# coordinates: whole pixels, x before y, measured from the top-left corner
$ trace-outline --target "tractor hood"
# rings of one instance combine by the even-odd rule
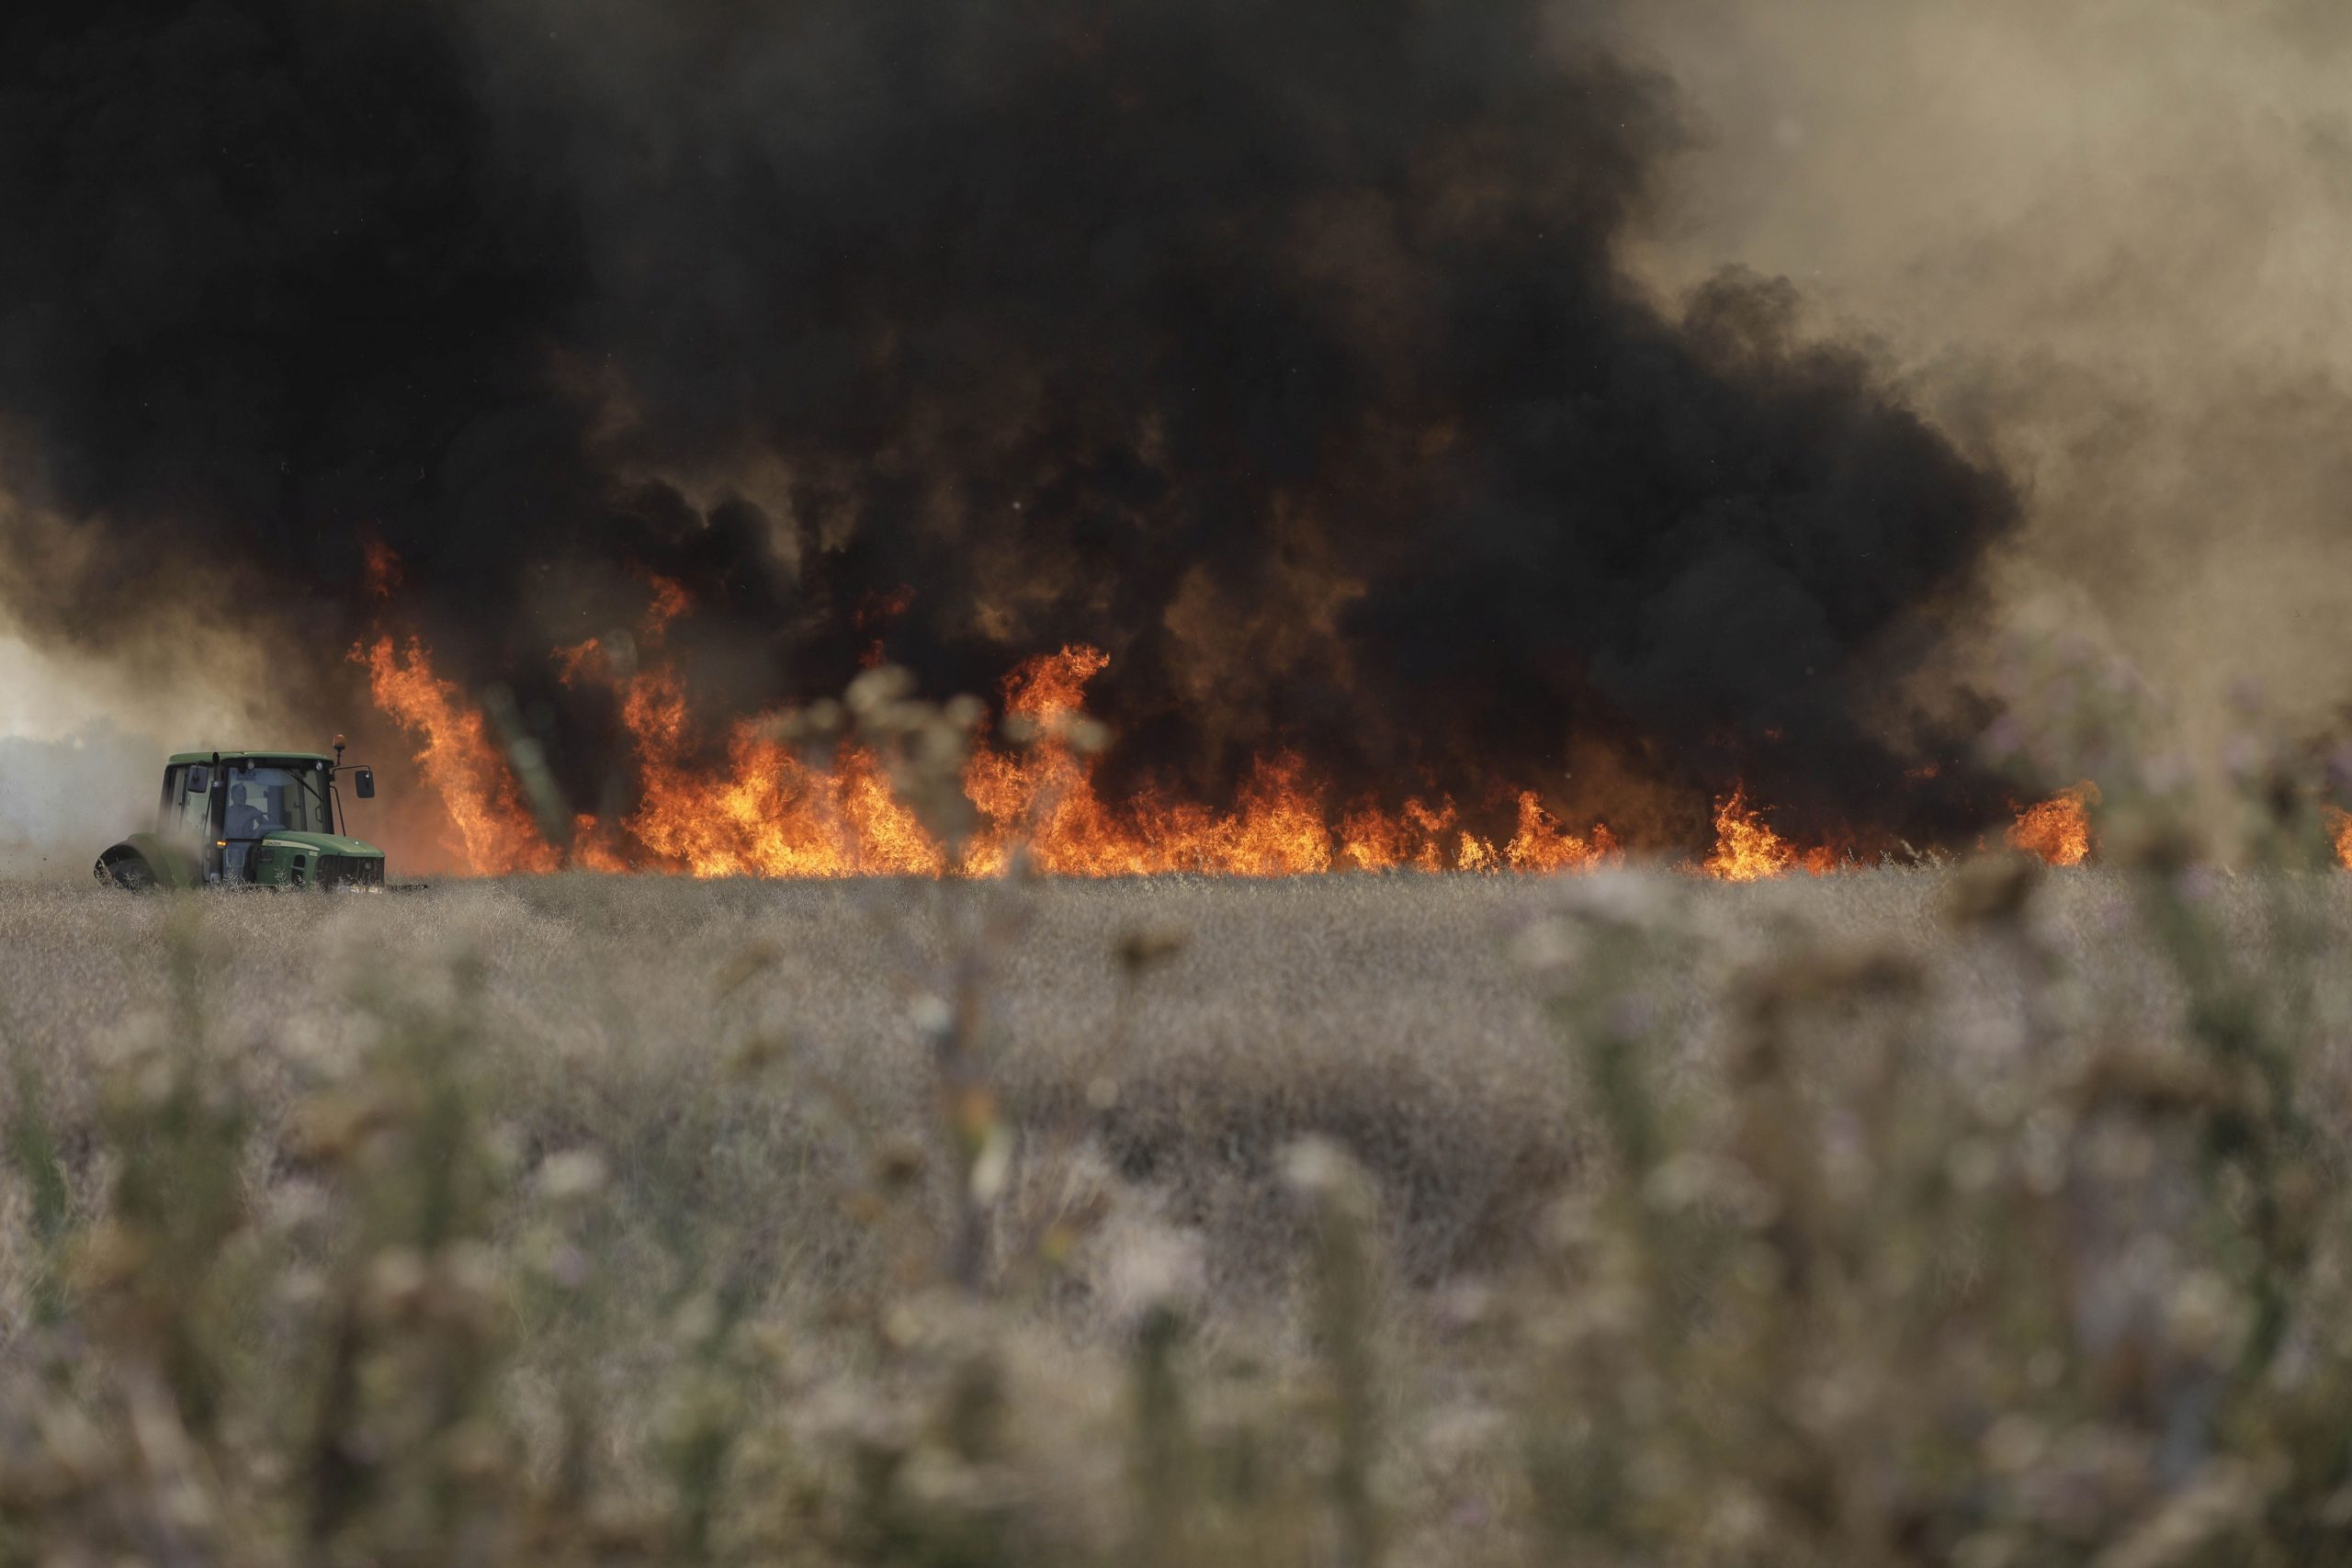
[[[263,840],[264,846],[282,846],[353,858],[383,858],[383,852],[364,841],[343,836],[288,830],[277,830],[267,833]]]

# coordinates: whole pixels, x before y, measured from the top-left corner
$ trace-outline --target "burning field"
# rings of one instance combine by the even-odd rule
[[[684,600],[664,581],[644,632],[556,650],[564,684],[591,680],[609,688],[627,739],[627,769],[638,802],[613,819],[564,814],[532,748],[513,760],[456,683],[435,674],[423,644],[383,637],[361,649],[375,702],[415,742],[418,773],[445,808],[461,868],[480,876],[577,868],[612,872],[649,869],[707,876],[998,875],[1017,853],[1045,875],[1115,876],[1193,873],[1265,877],[1375,871],[1562,873],[1623,863],[1627,851],[1605,821],[1569,832],[1533,790],[1519,791],[1508,827],[1482,835],[1451,795],[1408,796],[1393,811],[1373,795],[1336,807],[1331,782],[1295,750],[1258,756],[1222,810],[1148,786],[1106,797],[1098,777],[1109,730],[1084,712],[1085,684],[1109,663],[1102,650],[1079,645],[1024,662],[1006,679],[994,714],[969,701],[956,710],[963,723],[987,728],[957,772],[967,832],[928,825],[894,790],[890,771],[872,749],[831,740],[840,705],[733,721],[718,761],[698,747],[679,671],[666,662],[639,665]],[[1736,788],[1716,805],[1712,852],[1691,868],[1728,882],[1864,865],[1852,847],[1787,843]],[[2066,793],[2025,810],[1998,837],[2056,865],[2080,864],[2090,850],[2087,790]],[[888,677],[852,688],[852,702],[893,684]],[[533,812],[528,777],[552,809]]]
[[[34,6],[5,23],[0,196],[23,220],[0,265],[0,573],[13,634],[57,671],[103,670],[163,749],[357,739],[390,786],[379,832],[410,872],[487,875],[571,868],[759,876],[989,873],[1024,847],[1052,874],[1544,872],[1659,862],[1737,879],[2023,847],[2064,864],[2088,855],[2091,753],[1996,746],[2020,696],[1990,652],[2016,629],[2019,568],[2055,537],[2042,412],[1818,310],[1792,282],[1658,249],[1724,151],[1713,111],[1657,64],[1679,10],[1639,28],[1611,4],[1076,6],[1017,27],[910,6],[608,6],[577,28],[537,0],[466,5],[236,3],[85,17]],[[852,682],[879,669],[933,702],[963,695],[963,805],[918,808],[838,720]],[[2298,692],[2285,722],[2324,751],[2338,714]],[[2167,742],[2219,744],[2199,695]]]
[[[1567,869],[1633,853],[1754,872],[1973,846],[2058,784],[1996,776],[1977,747],[1993,700],[1936,672],[2023,508],[1998,460],[1932,423],[1867,351],[1811,329],[1787,286],[1729,269],[1682,299],[1658,299],[1621,254],[1691,133],[1668,82],[1628,62],[1598,6],[1100,6],[1012,29],[907,6],[612,6],[594,28],[545,26],[537,5],[253,4],[95,24],[36,9],[6,23],[11,141],[48,149],[0,169],[24,238],[0,265],[0,408],[13,434],[12,605],[27,637],[69,654],[129,657],[188,620],[262,651],[254,722],[358,733],[418,802],[395,854],[416,869],[488,874],[574,866],[773,875],[989,869],[1024,835],[1056,873]],[[786,727],[885,663],[931,698],[978,698],[967,834],[910,819],[868,755],[786,744]]]
[[[0,1563],[1071,1568],[2304,1564],[2352,1557],[2352,575],[2344,563],[2352,33],[2333,1],[1379,0],[46,0],[0,8]]]
[[[2086,782],[2120,765],[2100,745],[2013,743],[2046,695],[2003,662],[2024,632],[2061,625],[2091,662],[2142,667],[2164,711],[2126,750],[2221,788],[2250,675],[2310,757],[2341,743],[2352,658],[2322,647],[2325,465],[2252,430],[2327,429],[2324,370],[2297,371],[2256,293],[2317,353],[2281,258],[2128,275],[2144,297],[2112,333],[2090,310],[2185,182],[2287,201],[2325,151],[2228,141],[2203,107],[2147,182],[2119,132],[2091,193],[1962,171],[1984,225],[1920,210],[1959,146],[2004,171],[2015,106],[1991,73],[1951,82],[1918,120],[1873,118],[1834,57],[1758,12],[1710,0],[1189,6],[1116,0],[1006,17],[910,5],[605,5],[582,26],[546,2],[20,7],[0,28],[0,188],[17,235],[0,260],[0,603],[36,684],[86,691],[155,749],[356,740],[388,782],[380,829],[397,865],[435,875],[589,869],[779,876],[991,871],[1021,843],[1051,874],[1540,871],[1659,862],[1742,877],[2026,847],[2060,864],[2094,853]],[[888,759],[823,732],[854,680],[888,667],[932,702],[968,696],[963,807],[924,815],[887,788]],[[1808,0],[1888,70],[2026,50],[2004,9],[1921,16],[1911,38],[1840,0]],[[2142,101],[2097,25],[2028,32],[2127,124]],[[2199,6],[2170,0],[2132,58],[2216,48]],[[1850,201],[1809,226],[1724,194],[1743,183]],[[35,696],[8,723],[62,737],[89,716]],[[1835,149],[1868,144],[1914,164],[1908,183],[1868,175]],[[2174,322],[2227,321],[2177,356],[2228,374],[2173,377]],[[2285,21],[2233,48],[2311,51]],[[0,833],[62,857],[42,829],[0,821]],[[2261,542],[2197,534],[2233,515]]]

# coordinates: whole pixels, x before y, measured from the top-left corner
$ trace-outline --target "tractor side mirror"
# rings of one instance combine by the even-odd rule
[[[362,767],[356,770],[354,775],[355,795],[361,799],[373,799],[376,792],[372,768]]]
[[[209,767],[204,764],[195,764],[187,768],[185,784],[185,792],[190,795],[202,794],[209,790],[211,780]]]

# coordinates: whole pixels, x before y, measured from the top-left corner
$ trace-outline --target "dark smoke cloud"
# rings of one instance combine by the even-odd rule
[[[662,572],[695,592],[695,665],[717,701],[750,705],[837,689],[890,605],[889,650],[934,689],[989,689],[1017,659],[1081,639],[1113,650],[1098,705],[1124,736],[1114,765],[1223,790],[1260,747],[1297,742],[1354,788],[1480,790],[1559,781],[1572,745],[1600,747],[1697,801],[1739,777],[1804,826],[1960,831],[1992,802],[1961,768],[1907,785],[1904,773],[1962,743],[1905,724],[1895,694],[2018,512],[2007,486],[1911,414],[1860,354],[1804,341],[1786,286],[1732,274],[1671,317],[1624,278],[1613,248],[1682,138],[1668,85],[1622,65],[1538,0],[202,0],[179,5],[31,5],[0,25],[0,416],[39,457],[39,500],[113,541],[103,569],[41,580],[46,630],[99,645],[195,558],[231,565],[242,612],[294,635],[346,641],[368,622],[358,540],[371,529],[404,556],[413,610],[469,677],[521,685],[582,790],[605,764],[611,718],[548,682],[546,650],[628,615],[630,573]]]

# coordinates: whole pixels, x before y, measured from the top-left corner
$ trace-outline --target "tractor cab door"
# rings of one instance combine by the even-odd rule
[[[220,796],[218,779],[220,770],[209,767],[175,766],[167,770],[162,834],[185,843],[195,852],[209,878],[217,872],[218,806]]]

